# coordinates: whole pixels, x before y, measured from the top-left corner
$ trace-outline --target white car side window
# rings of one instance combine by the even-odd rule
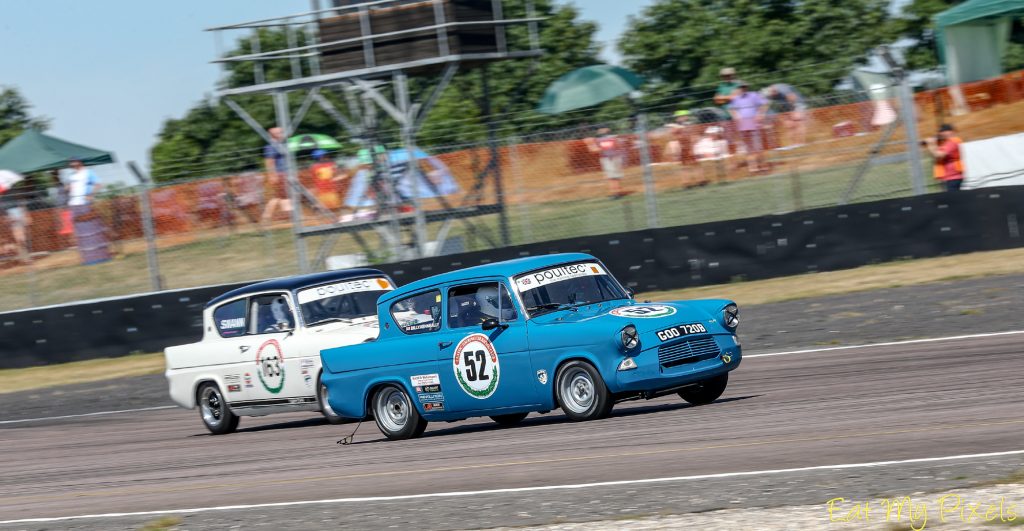
[[[287,299],[282,293],[251,298],[250,308],[250,321],[249,334],[258,334],[275,333],[294,329],[295,324],[292,311]]]

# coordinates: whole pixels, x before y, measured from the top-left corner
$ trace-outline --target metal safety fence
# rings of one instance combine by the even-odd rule
[[[752,133],[711,101],[649,105],[639,113],[628,111],[602,123],[521,135],[502,130],[492,139],[462,145],[430,146],[411,153],[397,146],[384,147],[370,155],[336,153],[315,159],[307,152],[297,155],[300,207],[297,227],[291,215],[287,181],[261,170],[222,174],[207,168],[187,169],[180,180],[103,190],[83,209],[64,205],[58,185],[2,194],[0,237],[0,311],[142,292],[246,281],[300,273],[297,245],[304,247],[311,270],[380,263],[581,236],[772,215],[839,204],[877,200],[940,190],[930,176],[930,157],[911,141],[918,130],[928,137],[942,121],[954,120],[966,140],[988,137],[1024,130],[1024,115],[1017,106],[1024,95],[1024,77],[1017,72],[996,80],[915,94],[913,132],[905,126],[906,107],[900,105],[896,87],[885,86],[808,99],[767,114]],[[916,162],[927,172],[923,180],[911,171]],[[399,198],[384,205],[383,194]]]

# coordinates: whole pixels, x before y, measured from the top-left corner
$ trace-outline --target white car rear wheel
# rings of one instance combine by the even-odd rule
[[[216,384],[211,382],[202,383],[197,391],[197,401],[201,418],[204,424],[213,435],[220,435],[230,433],[236,430],[239,423],[239,417],[232,412]]]

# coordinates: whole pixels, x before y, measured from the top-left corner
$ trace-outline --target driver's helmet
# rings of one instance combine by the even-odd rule
[[[287,303],[284,298],[279,297],[272,302],[271,311],[275,324],[291,327],[291,316],[288,310]]]
[[[495,318],[499,318],[499,292],[497,286],[485,286],[478,289],[475,296],[478,306],[480,312],[489,317]],[[514,318],[515,314],[514,309],[508,297],[501,301],[501,320],[510,320]]]

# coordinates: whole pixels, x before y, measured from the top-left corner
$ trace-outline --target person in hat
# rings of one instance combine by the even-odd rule
[[[746,151],[749,171],[753,173],[765,171],[764,148],[764,141],[762,133],[762,127],[765,115],[768,109],[769,103],[759,92],[749,90],[749,84],[744,81],[737,81],[738,90],[728,107],[738,132],[739,139]]]
[[[724,109],[732,100],[739,88],[738,82],[736,79],[736,72],[735,68],[729,67],[725,67],[720,70],[720,78],[721,80],[716,88],[714,99],[715,103]]]
[[[962,141],[957,135],[955,127],[951,124],[941,124],[937,136],[926,139],[922,142],[934,159],[934,177],[943,183],[946,191],[957,191],[961,189],[963,178],[963,166],[961,158],[960,147]]]

